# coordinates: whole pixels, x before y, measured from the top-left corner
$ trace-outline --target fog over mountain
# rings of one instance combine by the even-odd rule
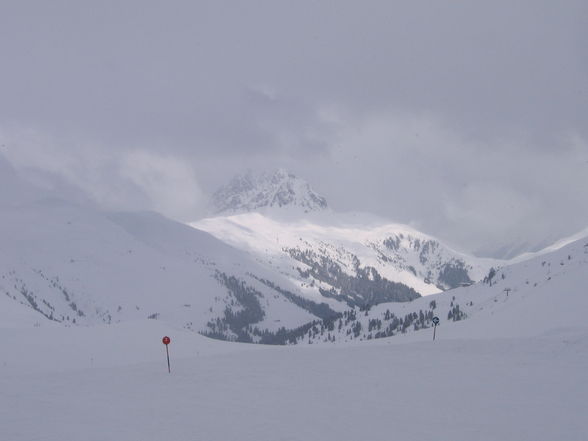
[[[255,174],[251,172],[236,176],[227,184],[214,193],[211,205],[215,213],[234,213],[277,208],[286,208],[295,207],[299,209],[301,213],[306,213],[328,209],[327,200],[313,191],[308,183],[283,169],[279,169],[271,173]]]
[[[368,440],[582,441],[588,432],[588,77],[588,2],[584,0],[453,1],[425,0],[168,0],[25,0],[0,3],[0,441],[63,440],[345,441]]]
[[[4,2],[0,7],[2,78],[0,85],[0,152],[28,178],[76,199],[94,201],[106,209],[151,209],[183,222],[206,216],[210,196],[237,174],[283,168],[303,178],[338,211],[365,211],[414,227],[478,255],[504,257],[539,248],[588,227],[588,60],[586,56],[588,6],[585,1],[455,2],[322,1],[196,2],[72,2]]]

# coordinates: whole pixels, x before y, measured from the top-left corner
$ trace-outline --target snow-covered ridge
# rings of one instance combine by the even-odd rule
[[[270,271],[277,271],[292,280],[308,298],[318,301],[338,299],[349,304],[378,303],[389,298],[386,294],[378,300],[366,292],[386,290],[382,286],[367,288],[362,300],[357,297],[359,288],[347,289],[348,295],[342,295],[342,285],[355,284],[364,279],[402,284],[423,296],[472,283],[480,279],[496,261],[478,258],[453,250],[435,238],[420,232],[406,225],[395,224],[365,213],[337,213],[328,209],[325,199],[315,193],[306,182],[283,170],[279,170],[273,173],[257,175],[250,173],[236,177],[212,197],[215,213],[212,217],[191,223],[193,227],[207,231],[218,239],[247,252]],[[345,283],[341,277],[352,278]],[[396,298],[408,298],[403,294]],[[414,295],[405,293],[410,299]]]
[[[0,256],[0,296],[6,301],[29,308],[31,313],[24,316],[69,325],[108,324],[149,318],[164,321],[174,326],[197,332],[207,332],[207,324],[238,310],[247,299],[239,296],[238,287],[245,282],[259,300],[258,314],[252,317],[261,329],[274,329],[277,322],[281,326],[296,327],[317,318],[311,312],[292,301],[293,295],[287,298],[257,281],[265,280],[285,291],[297,291],[288,280],[257,265],[250,257],[207,234],[154,213],[121,213],[103,212],[95,207],[68,203],[52,193],[21,181],[10,165],[0,157]],[[235,338],[243,323],[231,323],[233,329],[223,329],[222,338]]]
[[[231,180],[229,184],[219,189],[212,197],[212,207],[215,214],[228,213],[233,214],[271,208],[296,208],[305,213],[327,209],[328,205],[326,199],[313,191],[308,183],[283,169],[280,169],[272,173],[255,174],[251,172],[237,176]]]
[[[511,290],[510,299],[519,291],[544,293],[543,300],[553,294],[552,286],[574,292],[585,283],[585,273],[572,269],[585,264],[586,242],[579,250],[563,248],[532,262],[538,274],[527,273],[523,262],[510,272],[507,262],[471,258],[408,226],[394,224],[366,215],[343,215],[326,209],[301,216],[277,216],[278,210],[264,214],[254,212],[202,220],[195,224],[207,233],[170,220],[154,213],[107,213],[90,206],[71,204],[22,181],[6,164],[0,164],[4,169],[0,191],[0,294],[8,312],[20,304],[23,308],[18,321],[37,324],[47,319],[68,326],[118,323],[149,318],[221,339],[269,343],[317,341],[316,322],[329,327],[341,317],[341,333],[327,327],[327,341],[387,336],[429,326],[432,314],[440,310],[453,320],[478,313],[482,297],[490,295],[488,302],[500,302],[507,288]],[[492,282],[470,291],[459,289],[439,295],[436,309],[430,305],[435,298],[423,299],[419,297],[470,284],[485,277]],[[465,302],[460,298],[463,292],[479,293]],[[490,277],[490,267],[503,267]],[[565,280],[566,285],[555,286],[554,280]],[[569,305],[562,305],[561,317]]]
[[[522,262],[537,257],[554,252],[574,242],[585,239],[588,239],[588,226],[582,230],[568,237],[563,238],[559,240],[553,244],[546,247],[538,251],[534,252],[528,252],[517,256],[509,261],[513,263]]]
[[[407,303],[385,303],[377,305],[365,312],[347,310],[337,320],[322,321],[297,337],[299,342],[324,343],[358,340],[368,340],[407,334],[428,329],[432,336],[432,319],[435,315],[441,319],[441,327],[437,332],[445,338],[463,338],[528,337],[544,333],[584,326],[585,316],[588,311],[588,298],[585,294],[585,288],[588,284],[588,239],[582,239],[566,245],[559,249],[522,262],[512,264],[499,268],[492,268],[482,281],[470,286],[448,291]]]
[[[271,270],[284,274],[297,285],[311,299],[324,299],[325,292],[342,294],[333,281],[334,273],[342,273],[353,278],[361,278],[364,271],[373,268],[377,273],[371,275],[405,285],[422,295],[434,294],[443,290],[473,283],[481,279],[491,267],[502,263],[491,259],[479,259],[454,250],[432,237],[405,225],[394,224],[364,215],[333,213],[316,213],[303,219],[288,219],[260,213],[248,213],[203,219],[191,225],[208,232],[217,238],[252,255],[255,260]]]

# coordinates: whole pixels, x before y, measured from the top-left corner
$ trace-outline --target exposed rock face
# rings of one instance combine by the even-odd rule
[[[322,210],[328,207],[326,199],[313,191],[307,182],[284,170],[280,169],[272,173],[253,174],[249,173],[235,177],[229,184],[221,188],[213,195],[212,202],[213,209],[216,214],[233,214],[253,211],[265,208],[280,207],[296,207],[306,212]]]

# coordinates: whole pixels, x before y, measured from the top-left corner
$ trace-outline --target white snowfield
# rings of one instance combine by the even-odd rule
[[[432,327],[432,317],[437,316],[444,322],[475,321],[476,325],[467,331],[467,337],[485,338],[534,336],[542,329],[566,328],[582,324],[588,314],[588,238],[584,238],[554,251],[538,255],[525,261],[493,269],[480,283],[403,303],[384,303],[373,307],[366,313],[362,312],[356,313],[356,320],[346,323],[344,318],[331,329],[320,333],[309,331],[300,341],[310,340],[314,343],[330,344],[329,337],[338,341],[357,339],[366,340],[378,337],[378,333],[385,332],[399,319],[410,319],[405,328],[405,332]],[[442,331],[448,337],[463,338],[461,326],[452,326]],[[361,323],[361,330],[354,336],[352,329]],[[394,335],[401,334],[402,325],[392,330]],[[501,319],[495,319],[497,314]]]
[[[272,346],[231,343],[209,339],[193,332],[233,301],[214,276],[218,269],[237,275],[263,292],[264,326],[297,326],[316,317],[249,277],[251,272],[295,291],[299,279],[291,280],[291,267],[261,264],[210,235],[150,213],[114,214],[63,202],[22,183],[0,160],[0,441],[234,441],[330,441],[415,439],[502,441],[582,441],[588,439],[588,323],[588,241],[585,237],[513,265],[501,264],[485,282],[432,295],[411,302],[380,304],[365,313],[356,309],[357,319],[325,332],[311,329],[301,340],[312,345]],[[344,240],[349,234],[361,239],[371,228],[343,231],[330,222],[326,235]],[[169,335],[172,373],[168,374],[162,336]],[[433,343],[430,319],[435,313],[441,320]],[[258,244],[259,234],[250,244],[270,248],[272,229],[268,238]],[[389,328],[394,336],[375,339],[375,334]],[[391,324],[403,317],[406,334]],[[391,249],[404,250],[400,236]],[[273,229],[269,215],[261,220]],[[146,319],[156,313],[158,320]]]
[[[155,213],[118,213],[104,212],[89,204],[72,203],[47,190],[39,189],[24,181],[0,157],[0,295],[30,306],[48,318],[64,323],[79,325],[109,324],[148,318],[161,320],[195,332],[216,332],[226,338],[237,338],[239,330],[225,326],[228,307],[234,315],[250,307],[249,322],[240,324],[242,330],[250,323],[259,333],[250,337],[258,339],[261,332],[297,328],[325,316],[317,307],[329,305],[330,315],[350,308],[344,300],[325,297],[319,290],[341,289],[326,282],[301,276],[300,270],[309,266],[295,260],[279,247],[299,247],[299,233],[308,238],[312,250],[336,263],[355,277],[358,269],[371,265],[391,279],[415,286],[423,293],[438,292],[436,284],[423,282],[423,278],[431,268],[451,261],[459,255],[431,240],[426,264],[420,263],[415,244],[430,243],[426,236],[408,229],[395,228],[396,240],[384,250],[383,240],[389,239],[389,227],[360,229],[370,220],[353,218],[357,226],[333,224],[334,214],[324,210],[314,214],[325,221],[311,223],[284,224],[260,214],[250,213],[236,217],[255,229],[251,241],[258,249],[258,254],[233,247],[228,233],[219,239],[210,234],[165,218]],[[254,300],[259,301],[259,312],[238,298],[240,293],[223,283],[219,274],[244,283],[247,289],[255,289]],[[273,245],[273,231],[288,225],[282,245]],[[483,275],[487,263],[474,270],[476,279]],[[288,213],[288,207],[281,207],[280,214]],[[361,265],[356,263],[357,255],[362,259]],[[292,188],[306,188],[301,184]],[[281,200],[287,200],[287,191]]]
[[[209,218],[191,223],[193,227],[207,232],[230,245],[249,253],[259,264],[287,275],[310,298],[320,298],[318,287],[329,289],[329,285],[319,280],[309,283],[296,268],[306,269],[308,265],[293,258],[291,250],[309,251],[315,255],[317,260],[324,257],[340,265],[343,271],[352,276],[356,275],[355,263],[358,259],[361,268],[372,267],[388,280],[402,283],[412,288],[422,295],[428,295],[440,292],[439,270],[446,264],[462,263],[470,278],[475,282],[484,276],[491,266],[507,263],[493,259],[477,258],[447,247],[434,238],[405,225],[391,223],[360,213],[344,213],[325,212],[305,214],[291,210],[280,209]]]
[[[0,156],[0,296],[34,307],[46,316],[65,323],[87,325],[153,318],[163,320],[196,332],[205,330],[207,322],[223,315],[225,308],[235,302],[227,289],[215,277],[220,272],[239,278],[263,294],[262,306],[266,320],[259,324],[265,328],[273,329],[279,326],[296,327],[317,318],[250,276],[269,280],[286,290],[297,290],[288,278],[268,270],[254,262],[248,255],[219,241],[209,234],[168,219],[155,213],[113,213],[101,211],[92,206],[71,203],[23,181]]]
[[[205,441],[322,440],[326,441],[410,439],[548,441],[555,440],[584,441],[588,432],[587,410],[588,328],[584,320],[588,312],[588,247],[585,240],[570,244],[554,253],[497,271],[492,287],[487,284],[444,292],[434,297],[440,304],[448,299],[482,296],[479,310],[460,322],[442,320],[433,343],[430,329],[383,339],[360,342],[282,347],[239,344],[216,341],[151,320],[87,327],[67,327],[49,321],[28,308],[4,298],[0,301],[1,336],[0,369],[0,440],[201,440]],[[164,347],[160,339],[169,334],[172,372],[168,375]],[[500,292],[508,282],[512,290],[496,301],[481,291]]]
[[[340,213],[329,209],[326,199],[314,192],[307,182],[283,170],[255,175],[251,173],[236,177],[213,196],[212,203],[214,216],[191,223],[192,227],[209,232],[218,239],[250,254],[256,261],[270,270],[286,275],[308,299],[326,301],[318,289],[330,290],[335,288],[323,277],[302,274],[312,265],[340,267],[341,271],[352,277],[358,277],[359,268],[371,267],[388,280],[409,286],[421,295],[428,295],[479,280],[493,266],[507,263],[491,259],[478,258],[455,250],[436,239],[407,225],[395,224],[366,213]],[[337,310],[337,302],[327,301]],[[301,258],[300,253],[306,253],[306,258]]]

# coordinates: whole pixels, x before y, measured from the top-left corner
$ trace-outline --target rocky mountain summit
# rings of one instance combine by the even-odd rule
[[[301,209],[305,213],[322,210],[329,208],[326,199],[313,191],[308,183],[283,169],[279,169],[273,172],[257,174],[250,172],[235,177],[229,183],[218,190],[212,197],[212,209],[215,214],[234,214],[261,210],[268,208],[280,208],[284,207]]]

